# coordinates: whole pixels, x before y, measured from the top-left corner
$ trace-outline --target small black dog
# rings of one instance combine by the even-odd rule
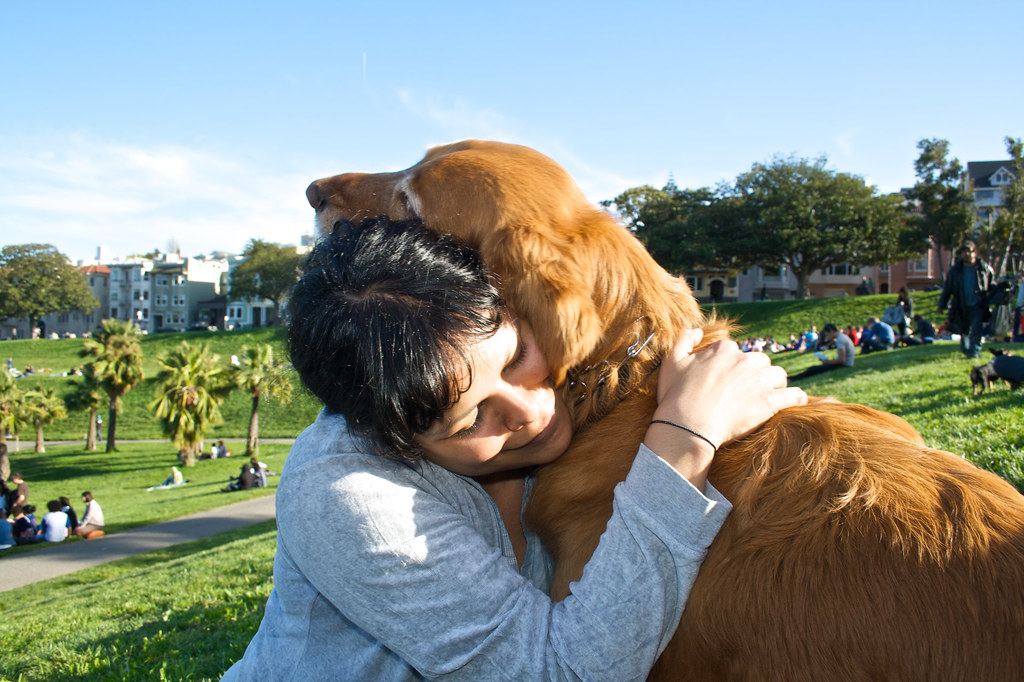
[[[1015,390],[1024,384],[1024,358],[1013,357],[1009,351],[989,348],[994,357],[988,364],[974,367],[970,370],[970,379],[976,396],[979,392],[979,386],[982,393],[987,389],[991,383],[998,379],[1005,381],[1010,384],[1011,390]]]

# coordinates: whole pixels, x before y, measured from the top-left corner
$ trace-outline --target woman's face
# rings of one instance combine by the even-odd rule
[[[472,373],[472,382],[440,420],[415,438],[427,459],[458,474],[475,477],[549,463],[565,451],[572,437],[572,426],[567,408],[556,395],[546,359],[536,344],[531,328],[524,322],[503,324],[493,336],[473,343],[468,352]],[[465,386],[470,378],[462,376],[459,386]]]

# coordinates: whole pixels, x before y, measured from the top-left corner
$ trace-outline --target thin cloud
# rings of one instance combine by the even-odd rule
[[[33,241],[52,243],[74,260],[91,260],[98,245],[116,245],[116,256],[162,248],[171,237],[177,240],[186,256],[217,250],[239,252],[252,237],[293,244],[312,229],[311,213],[302,196],[308,177],[263,170],[255,164],[184,147],[163,145],[149,147],[106,144],[70,135],[52,146],[24,140],[16,147],[0,139],[0,147],[14,148],[0,163],[0,241],[5,244]]]

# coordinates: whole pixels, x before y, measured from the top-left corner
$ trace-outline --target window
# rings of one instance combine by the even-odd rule
[[[173,306],[177,307],[181,307],[186,305],[186,297],[183,295],[174,295],[171,302]]]
[[[165,287],[170,285],[170,281],[168,277],[164,276],[160,276],[156,278],[156,285],[158,286]]]
[[[914,261],[910,263],[910,267],[911,271],[916,272],[921,272],[928,273],[928,257],[926,256],[918,260]]]
[[[134,281],[141,281],[141,270],[136,269],[135,271],[134,269],[134,278],[133,276]]]
[[[1000,169],[992,178],[992,184],[997,185],[1008,185],[1012,183],[1012,175],[1004,169]]]
[[[118,302],[119,298],[119,296],[118,292],[114,291],[115,292],[111,292],[110,297],[111,302]]]
[[[158,306],[167,306],[168,302],[168,296],[165,294],[160,294],[155,297],[155,304]]]

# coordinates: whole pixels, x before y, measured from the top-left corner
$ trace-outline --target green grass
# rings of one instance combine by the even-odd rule
[[[37,507],[37,520],[42,518],[48,500],[67,496],[80,517],[85,511],[79,495],[89,489],[103,508],[107,532],[117,532],[275,492],[278,476],[268,477],[268,488],[224,493],[219,490],[227,484],[228,476],[237,476],[245,459],[243,443],[228,443],[232,457],[214,460],[201,460],[193,467],[179,467],[189,484],[165,490],[147,491],[149,487],[161,484],[177,463],[176,449],[169,443],[123,443],[115,453],[85,452],[80,446],[51,446],[42,454],[25,451],[10,453],[12,471],[20,471],[29,485],[29,503]],[[280,472],[289,448],[286,444],[261,444],[259,452],[260,460],[266,463],[271,471]],[[0,557],[37,549],[42,545],[27,545],[0,551]],[[65,542],[81,542],[77,537]]]
[[[841,328],[851,325],[863,326],[867,318],[872,315],[881,318],[887,306],[895,305],[896,295],[872,295],[870,296],[840,297],[833,298],[722,304],[711,306],[720,313],[735,320],[740,328],[735,335],[737,339],[749,336],[772,336],[779,342],[787,341],[791,333],[796,335],[816,324],[820,330],[826,323],[833,323]],[[941,320],[937,308],[939,292],[912,293],[915,314],[919,313],[938,327]]]
[[[164,550],[159,550],[4,593],[0,605],[0,679],[68,681],[216,680],[242,653],[258,627],[272,584],[269,578],[276,544],[276,530],[273,520]]]
[[[158,357],[184,340],[193,343],[206,343],[212,352],[220,355],[224,364],[245,345],[270,342],[284,358],[285,329],[277,327],[242,331],[170,333],[147,335],[141,341],[144,357],[144,380],[125,396],[118,416],[116,438],[122,440],[163,438],[164,434],[148,405],[155,398],[156,384],[154,378],[159,370]],[[15,367],[22,371],[29,364],[41,372],[17,380],[21,389],[30,389],[38,385],[54,388],[60,396],[67,396],[82,378],[61,376],[72,368],[81,366],[85,359],[79,356],[84,339],[4,341],[0,346],[0,362],[13,357]],[[260,405],[260,436],[267,438],[293,438],[316,417],[320,405],[300,385],[297,376],[293,376],[293,398],[287,405],[265,400]],[[251,407],[251,400],[241,389],[232,392],[221,408],[224,421],[209,431],[208,438],[243,438],[247,432]],[[47,440],[84,440],[89,419],[87,410],[77,410],[43,430]],[[21,439],[34,438],[34,430],[26,428]],[[106,405],[98,413],[107,422]]]

